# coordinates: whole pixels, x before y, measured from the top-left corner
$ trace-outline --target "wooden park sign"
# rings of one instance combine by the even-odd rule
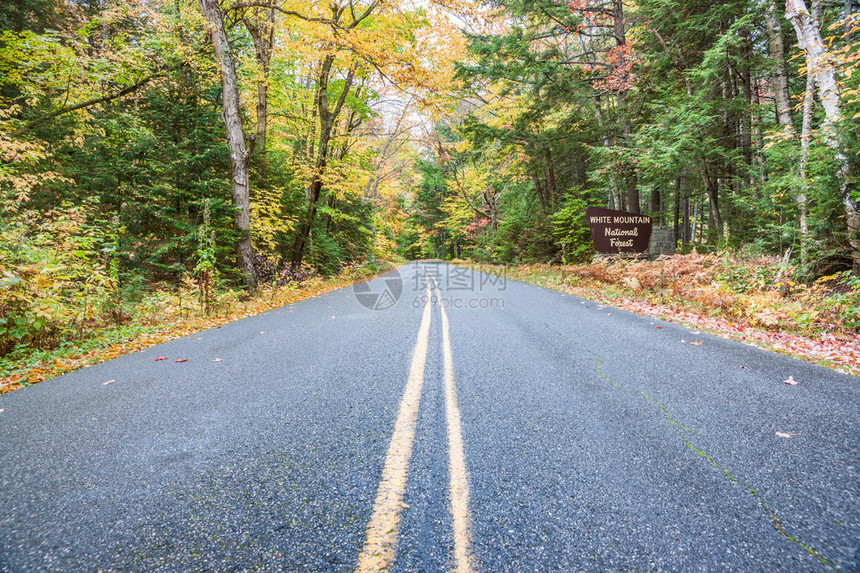
[[[586,219],[589,226],[594,246],[597,251],[603,253],[641,253],[647,250],[652,228],[651,217],[627,212],[597,207],[586,207]]]

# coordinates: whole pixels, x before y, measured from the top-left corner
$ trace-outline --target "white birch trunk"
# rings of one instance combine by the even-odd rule
[[[818,20],[811,15],[806,6],[804,0],[786,0],[786,17],[793,25],[801,48],[806,52],[807,62],[807,72],[815,81],[819,89],[819,97],[824,108],[826,120],[823,126],[823,137],[828,146],[832,149],[839,165],[840,193],[845,210],[848,236],[855,275],[860,273],[860,212],[856,201],[852,198],[848,185],[848,164],[846,151],[839,142],[834,126],[842,119],[841,103],[835,68],[821,37]]]
[[[766,15],[769,55],[774,64],[772,76],[777,119],[780,126],[793,130],[792,117],[792,109],[787,74],[785,66],[785,48],[782,33],[782,27],[780,21],[776,16],[775,5],[775,0],[770,0],[767,5]]]

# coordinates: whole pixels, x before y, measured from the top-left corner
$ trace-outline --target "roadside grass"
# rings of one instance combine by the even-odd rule
[[[652,316],[803,359],[845,373],[860,377],[860,279],[845,273],[823,277],[811,283],[805,283],[793,278],[794,269],[777,258],[761,257],[752,258],[723,253],[701,255],[695,252],[687,255],[676,255],[652,261],[599,259],[590,264],[557,266],[542,264],[511,266],[478,265],[464,261],[457,262],[478,269],[485,268],[504,273],[509,278],[563,292],[603,304]]]
[[[155,290],[134,307],[125,324],[112,324],[107,316],[103,322],[90,324],[86,332],[73,341],[65,341],[53,348],[35,348],[23,347],[0,358],[0,395],[65,373],[112,359],[116,357],[257,314],[360,282],[397,266],[401,261],[378,260],[374,266],[362,265],[348,267],[336,276],[329,277],[313,276],[301,282],[292,282],[284,286],[261,285],[250,299],[239,289],[224,289],[217,293],[207,315],[200,300],[199,286],[195,281],[187,280],[177,288]]]

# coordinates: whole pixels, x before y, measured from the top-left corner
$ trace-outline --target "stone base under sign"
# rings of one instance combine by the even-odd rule
[[[653,226],[648,247],[646,251],[650,258],[657,258],[662,255],[674,255],[676,251],[675,247],[674,232],[673,228],[668,226]]]
[[[674,232],[672,227],[664,226],[653,226],[647,250],[642,253],[597,253],[593,256],[595,260],[617,259],[626,260],[654,260],[664,255],[671,255],[675,254]]]

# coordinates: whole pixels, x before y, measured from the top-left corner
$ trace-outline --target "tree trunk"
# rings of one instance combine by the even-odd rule
[[[273,44],[276,10],[273,6],[265,12],[262,20],[257,21],[246,17],[244,21],[246,28],[251,36],[254,46],[256,59],[260,75],[257,80],[257,92],[256,115],[257,121],[255,139],[255,152],[260,159],[260,163],[265,169],[268,119],[267,107],[268,95],[268,83]]]
[[[795,30],[800,47],[806,51],[807,61],[807,73],[812,74],[819,89],[819,97],[824,108],[826,120],[823,126],[824,140],[833,151],[839,166],[840,193],[846,215],[846,223],[854,273],[860,276],[860,211],[856,201],[852,198],[848,184],[849,170],[847,151],[839,141],[835,126],[842,118],[841,104],[835,69],[830,59],[821,37],[818,20],[811,15],[807,9],[804,0],[786,0],[786,18],[790,20]]]
[[[792,108],[788,83],[788,78],[785,66],[785,48],[783,39],[781,22],[776,15],[775,0],[770,0],[767,4],[766,19],[767,27],[769,56],[773,66],[772,76],[777,122],[785,128],[792,128]]]
[[[697,228],[699,228],[698,222],[699,216],[699,201],[698,199],[694,201],[692,215],[690,219],[690,241],[695,243],[696,239]]]
[[[718,195],[718,183],[712,178],[708,172],[707,164],[702,161],[700,169],[707,193],[709,201],[709,234],[715,232],[722,237],[724,232],[723,221],[719,208]]]
[[[661,223],[662,210],[661,199],[661,191],[662,181],[660,184],[655,186],[652,191],[650,207],[651,215],[654,218],[658,225]]]
[[[600,96],[595,96],[593,100],[594,103],[598,129],[602,134],[603,145],[605,149],[612,149],[612,142],[609,135],[609,131],[605,126],[603,113],[601,105]],[[617,180],[613,169],[609,171],[608,209],[621,210],[621,207]],[[580,38],[581,45],[585,51],[585,45]]]
[[[680,218],[681,196],[681,178],[679,175],[676,179],[675,185],[673,207],[673,233],[674,243],[676,247],[680,236],[679,232],[680,230]]]
[[[808,230],[808,196],[809,182],[808,169],[809,147],[811,136],[815,81],[814,75],[807,70],[806,88],[805,88],[802,112],[801,148],[799,175],[801,182],[801,189],[795,198],[798,205],[799,213],[800,241],[801,240],[800,250],[801,264],[805,267],[808,263],[808,249],[809,245]],[[817,21],[821,11],[821,0],[813,0],[811,7],[811,16]]]
[[[532,176],[539,202],[541,213],[545,215],[549,213],[548,204],[546,194],[542,185],[541,186],[540,178],[535,171]]]
[[[248,158],[241,119],[241,106],[234,58],[225,31],[223,16],[217,0],[198,0],[208,24],[215,57],[219,66],[223,95],[222,117],[225,123],[228,148],[230,152],[231,176],[231,187],[234,206],[233,225],[240,235],[236,249],[243,281],[250,290],[256,289],[257,278],[254,266],[250,227],[249,188]]]
[[[764,138],[761,126],[761,102],[758,83],[753,88],[753,101],[754,107],[752,114],[753,141],[755,149],[755,165],[757,172],[757,177],[760,188],[763,188],[767,180],[766,165],[766,161],[764,151]]]
[[[744,106],[740,113],[739,124],[740,138],[744,160],[747,170],[747,176],[752,165],[752,127],[751,123],[752,83],[750,68],[753,53],[752,44],[749,30],[744,30],[741,34],[743,41],[741,48],[740,80],[741,84],[741,94],[743,98]]]
[[[547,202],[550,207],[553,208],[557,205],[558,199],[555,170],[550,150],[546,150],[545,155],[547,166],[547,190],[548,198]]]
[[[690,211],[690,205],[689,196],[685,196],[683,200],[683,215],[682,244],[685,249],[688,246],[692,239],[692,231]]]
[[[351,88],[356,68],[351,67],[345,80],[343,88],[334,110],[329,109],[328,98],[328,87],[335,56],[331,54],[324,57],[320,67],[319,82],[316,99],[317,112],[320,119],[320,133],[315,168],[307,193],[308,197],[308,206],[305,220],[300,228],[295,240],[291,266],[295,269],[299,268],[302,262],[305,248],[316,217],[317,207],[323,184],[323,177],[326,171],[330,142],[334,126]]]
[[[623,4],[622,0],[612,0],[613,10],[613,33],[616,44],[619,49],[617,66],[623,70],[626,66],[624,49],[626,45],[626,24],[624,19]],[[629,147],[632,143],[632,128],[628,113],[626,98],[626,85],[622,85],[616,95],[617,104],[624,142],[624,147]],[[635,171],[631,166],[630,172],[625,175],[625,183],[627,210],[637,214],[641,212],[638,184],[638,178]]]

